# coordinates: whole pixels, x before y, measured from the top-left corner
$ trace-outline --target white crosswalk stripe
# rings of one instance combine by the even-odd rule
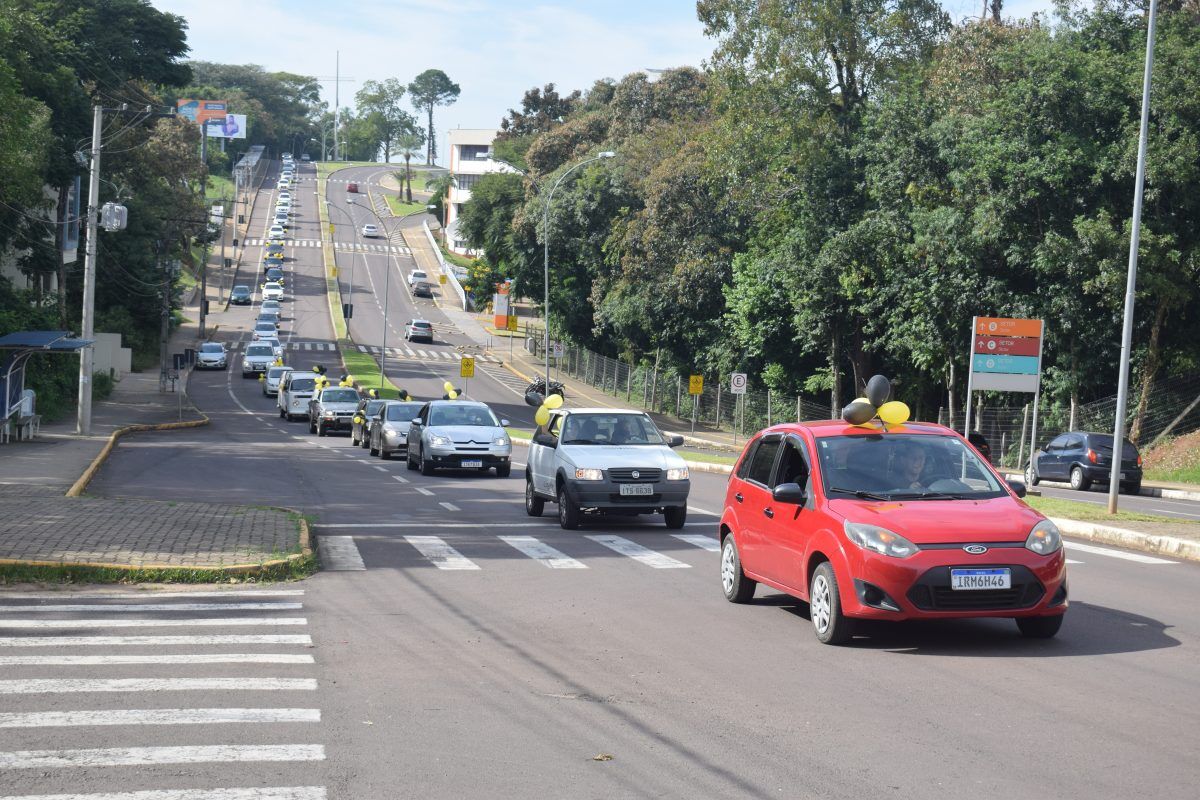
[[[107,629],[176,627],[305,626],[306,617],[277,616],[277,612],[302,611],[304,590],[264,590],[260,591],[0,593],[0,633],[18,633],[0,636],[0,730],[1,800],[253,800],[327,800],[326,787],[312,784],[306,765],[327,758],[320,736],[321,708],[297,700],[318,696],[319,682],[311,673],[317,663],[310,652],[289,649],[313,647],[310,634],[108,634]],[[258,772],[241,773],[238,764],[285,763],[289,786],[258,786]],[[132,766],[159,786],[135,791],[120,791],[119,773],[108,770]],[[275,648],[261,652],[223,652],[228,645],[269,645]],[[274,728],[282,724],[295,726],[281,744]],[[60,794],[33,794],[52,779]],[[254,702],[212,703],[218,697],[252,698]],[[146,700],[156,696],[175,698],[167,708]],[[96,628],[101,635],[78,636],[69,631]],[[194,737],[185,739],[171,728],[192,728]],[[160,746],[155,742],[175,740],[192,744]],[[185,769],[154,769],[169,765],[192,765]]]
[[[672,534],[673,538],[677,539],[696,546],[711,552],[720,552],[720,544],[716,538],[702,534]]]
[[[644,547],[626,538],[613,535],[589,535],[585,538],[609,548],[620,554],[653,568],[660,569],[689,568],[691,565]]]
[[[426,558],[438,568],[444,570],[480,570],[479,566],[465,557],[439,537],[410,535],[403,537]]]
[[[587,569],[586,565],[576,559],[570,557],[531,536],[499,536],[501,540],[533,559],[537,560],[548,567],[558,569]]]

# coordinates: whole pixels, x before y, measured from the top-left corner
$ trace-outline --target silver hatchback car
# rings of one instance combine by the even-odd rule
[[[407,467],[413,470],[419,469],[425,475],[431,475],[439,468],[487,470],[494,467],[498,477],[506,477],[510,474],[512,445],[504,426],[508,425],[508,420],[499,420],[485,403],[457,400],[429,401],[412,421],[407,436]]]

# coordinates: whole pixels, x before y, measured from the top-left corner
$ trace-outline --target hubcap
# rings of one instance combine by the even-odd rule
[[[814,580],[811,593],[810,607],[811,619],[818,632],[823,633],[828,629],[831,617],[830,596],[830,587],[824,575],[818,575]]]
[[[532,508],[533,502],[533,488],[531,483],[527,481],[526,490],[526,501],[527,509]]]
[[[721,565],[721,579],[724,590],[727,595],[732,593],[736,575],[735,558],[735,548],[732,538],[727,540],[723,551]]]
[[[559,516],[561,520],[564,524],[567,520],[566,494],[560,493],[558,500]]]

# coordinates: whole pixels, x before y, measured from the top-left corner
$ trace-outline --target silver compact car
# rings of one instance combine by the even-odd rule
[[[293,367],[281,366],[273,366],[268,369],[262,385],[263,394],[267,396],[276,396],[285,374],[292,371]]]
[[[510,475],[512,443],[504,427],[508,424],[507,420],[499,420],[485,403],[457,400],[444,400],[427,402],[412,422],[407,435],[407,467],[413,470],[419,469],[425,475],[431,475],[439,468],[487,470],[494,467],[499,478]]]
[[[244,378],[254,374],[266,373],[277,357],[274,348],[267,344],[259,342],[255,342],[248,345],[243,355],[242,373]]]
[[[226,369],[228,362],[227,352],[224,344],[217,342],[205,342],[200,347],[196,355],[196,369]]]
[[[408,447],[407,436],[412,421],[421,411],[423,403],[408,401],[389,401],[368,421],[369,427],[367,438],[370,454],[379,456],[384,459],[389,459],[393,453],[406,452]]]

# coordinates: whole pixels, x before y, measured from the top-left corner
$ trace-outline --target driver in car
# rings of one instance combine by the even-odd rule
[[[912,490],[922,490],[926,488],[921,479],[925,466],[926,457],[924,448],[914,443],[905,442],[900,444],[894,457],[893,466],[895,476],[899,485]]]

